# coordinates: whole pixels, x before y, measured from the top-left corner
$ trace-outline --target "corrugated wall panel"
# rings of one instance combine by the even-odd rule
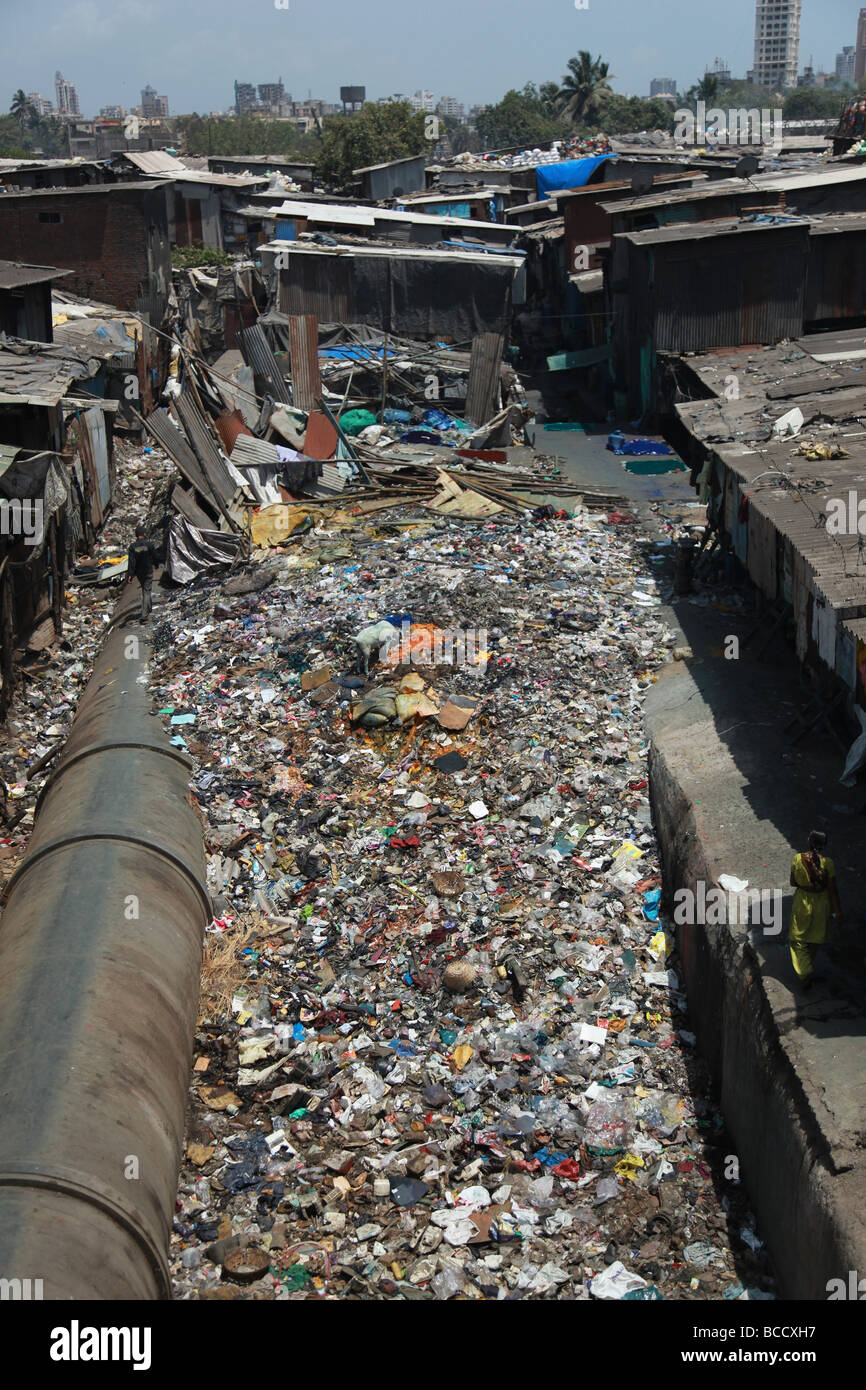
[[[820,232],[814,230],[810,238],[810,249],[806,283],[804,318],[808,323],[862,316],[866,309],[866,226],[855,230]]]
[[[297,408],[308,412],[316,407],[322,393],[318,346],[318,319],[313,315],[292,315],[289,320],[289,330],[293,404]]]
[[[307,255],[289,256],[289,266],[280,272],[279,297],[279,310],[288,315],[315,316],[319,322],[346,323],[355,321],[353,285],[354,257],[319,257]]]
[[[750,235],[731,233],[730,238],[697,239],[693,241],[656,244],[652,246],[652,299],[655,310],[655,349],[674,352],[703,351],[752,343],[773,343],[802,333],[804,284],[808,229],[806,225],[780,229],[778,236],[765,232]]]

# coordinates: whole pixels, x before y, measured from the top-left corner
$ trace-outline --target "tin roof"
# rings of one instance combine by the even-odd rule
[[[19,340],[7,340],[0,344],[0,404],[29,404],[47,407],[56,406],[68,392],[73,381],[90,379],[91,370],[86,356],[64,347],[30,343]]]
[[[712,451],[740,484],[740,495],[748,495],[748,505],[803,557],[813,588],[843,619],[866,616],[866,557],[859,534],[833,535],[824,522],[830,499],[847,499],[850,491],[863,497],[863,479],[866,474],[866,439],[860,423],[866,412],[866,330],[862,328],[812,335],[769,348],[745,348],[688,358],[687,366],[714,396],[707,399],[679,403],[674,408],[689,432]],[[779,438],[772,434],[772,424],[796,405],[806,420],[795,437]],[[847,458],[806,457],[800,450],[822,445],[840,446]],[[730,399],[724,392],[732,378],[737,380],[740,396]]]
[[[52,267],[31,265],[23,263],[7,261],[0,261],[0,289],[12,289],[61,279],[73,273],[72,271]]]

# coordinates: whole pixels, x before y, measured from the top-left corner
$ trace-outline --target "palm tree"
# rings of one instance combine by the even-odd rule
[[[33,109],[23,89],[19,89],[14,93],[10,109],[10,113],[18,122],[22,135],[27,122],[33,118]]]
[[[714,102],[719,94],[719,82],[715,74],[706,72],[699,82],[688,90],[687,99],[691,101],[701,100],[707,103]]]
[[[544,115],[549,118],[555,118],[559,113],[559,106],[560,88],[558,83],[554,81],[542,82],[539,88],[539,97]]]
[[[568,71],[563,77],[559,92],[559,106],[562,113],[576,123],[589,118],[598,108],[603,97],[610,94],[609,65],[599,57],[594,61],[589,52],[581,49],[576,57],[568,61]]]

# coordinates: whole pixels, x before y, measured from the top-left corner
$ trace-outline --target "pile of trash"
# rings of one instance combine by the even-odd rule
[[[145,517],[154,491],[174,470],[163,452],[116,436],[114,449],[117,477],[111,510],[90,554],[79,554],[68,578],[62,632],[57,633],[51,618],[37,625],[17,663],[18,687],[6,720],[0,727],[0,793],[3,821],[0,825],[0,882],[6,882],[27,850],[38,796],[68,735],[79,696],[87,683],[126,574],[126,558],[136,522]]]
[[[649,804],[641,702],[673,642],[628,516],[578,508],[572,519],[525,513],[469,524],[408,507],[326,528],[323,522],[286,548],[259,552],[231,577],[202,576],[180,594],[161,595],[154,619],[151,685],[174,742],[193,757],[191,789],[203,820],[214,918],[207,934],[202,1016],[196,1033],[188,1130],[170,1255],[177,1298],[523,1299],[773,1298],[769,1266],[690,1032],[673,928],[662,916],[660,867]]]

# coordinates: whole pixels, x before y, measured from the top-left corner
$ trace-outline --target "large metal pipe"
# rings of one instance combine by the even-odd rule
[[[210,915],[200,823],[188,798],[189,763],[169,742],[141,682],[148,650],[134,614],[138,586],[119,605],[55,771],[43,793],[28,854],[12,878],[0,927],[0,1279],[41,1280],[45,1299],[150,1299],[171,1296],[167,1252],[179,1167],[200,976],[203,929]]]

